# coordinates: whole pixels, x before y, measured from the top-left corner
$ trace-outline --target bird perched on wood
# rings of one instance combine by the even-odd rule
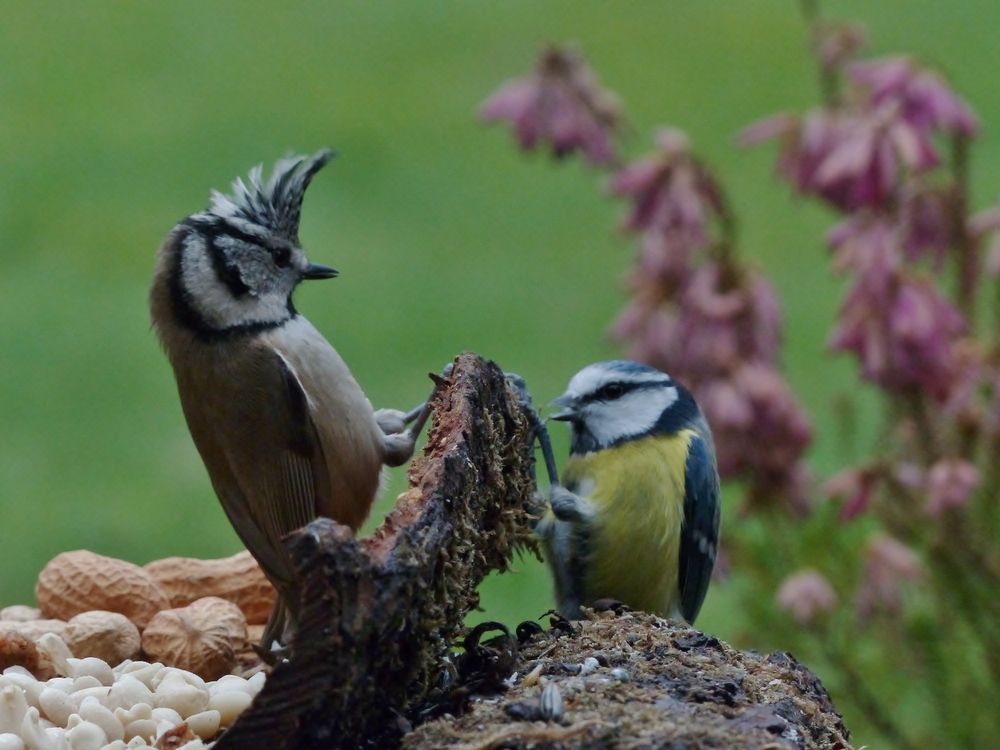
[[[322,515],[357,529],[366,517],[378,491],[383,465],[398,466],[410,458],[427,412],[375,411],[340,355],[292,304],[292,293],[301,281],[334,278],[336,270],[309,262],[298,239],[301,203],[311,179],[334,155],[329,149],[311,155],[280,160],[265,183],[260,165],[251,171],[247,182],[236,178],[231,196],[212,191],[209,209],[190,215],[175,226],[159,249],[151,293],[152,322],[172,365],[186,421],[226,515],[280,595],[260,645],[269,650],[275,639],[287,644],[294,633],[300,613],[295,569],[281,538]],[[405,425],[416,418],[417,424],[404,433]]]
[[[553,483],[550,496],[551,509],[536,527],[554,573],[559,611],[569,618],[579,617],[581,604],[589,606],[602,599],[618,600],[632,608],[694,622],[704,600],[715,561],[720,521],[719,482],[712,438],[708,424],[689,391],[661,371],[633,361],[608,361],[587,366],[572,378],[565,393],[552,403],[564,409],[550,417],[571,424],[571,454],[560,483]]]

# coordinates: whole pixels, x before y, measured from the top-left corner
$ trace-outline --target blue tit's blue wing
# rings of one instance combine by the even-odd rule
[[[693,623],[704,601],[714,565],[718,545],[720,514],[719,491],[719,481],[712,447],[702,438],[696,434],[691,437],[686,462],[685,479],[684,520],[681,535],[679,570],[679,584],[681,604],[681,613],[688,623]]]

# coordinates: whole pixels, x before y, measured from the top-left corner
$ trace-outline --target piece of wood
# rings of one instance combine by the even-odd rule
[[[254,703],[216,744],[216,750],[251,749],[390,747],[407,727],[402,717],[408,708],[420,705],[441,677],[443,658],[462,631],[465,615],[479,603],[475,588],[490,571],[506,569],[517,546],[530,544],[528,511],[532,501],[534,465],[531,428],[498,366],[470,354],[461,355],[433,402],[433,423],[423,455],[409,468],[410,489],[400,497],[394,510],[371,537],[357,541],[347,528],[327,519],[318,519],[286,540],[304,583],[301,626],[291,646],[292,658],[275,669]]]

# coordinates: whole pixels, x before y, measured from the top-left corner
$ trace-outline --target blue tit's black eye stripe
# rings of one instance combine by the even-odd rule
[[[638,391],[657,389],[672,386],[671,381],[657,380],[643,382],[617,381],[605,384],[591,393],[584,396],[581,400],[586,403],[596,401],[610,401],[620,398],[626,394]]]
[[[611,400],[619,398],[626,393],[627,389],[625,383],[615,382],[606,384],[596,391],[595,398],[602,400]]]

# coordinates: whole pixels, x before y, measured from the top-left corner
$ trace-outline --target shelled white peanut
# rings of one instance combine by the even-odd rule
[[[151,746],[164,734],[186,722],[192,739],[181,746],[187,750],[197,750],[233,723],[264,685],[265,674],[260,671],[248,679],[231,674],[209,682],[190,672],[158,663],[126,660],[114,667],[95,657],[74,659],[60,637],[49,633],[37,640],[39,650],[58,676],[41,681],[21,666],[8,667],[0,676],[0,750],[118,750]]]

